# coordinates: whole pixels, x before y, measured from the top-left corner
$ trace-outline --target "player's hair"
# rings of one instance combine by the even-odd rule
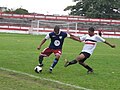
[[[90,31],[94,32],[96,30],[92,27],[90,27],[89,30]]]
[[[54,28],[54,30],[59,30],[60,28],[57,24]]]

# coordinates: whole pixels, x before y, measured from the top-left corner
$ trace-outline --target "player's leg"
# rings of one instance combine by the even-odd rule
[[[40,54],[39,57],[39,66],[42,67],[43,66],[43,62],[42,64],[44,56]]]
[[[93,71],[93,69],[88,65],[84,63],[86,59],[90,57],[90,54],[85,52],[80,53],[83,55],[84,55],[84,59],[79,60],[79,64],[81,65],[88,70],[87,73],[92,73]]]
[[[52,50],[50,48],[46,48],[40,53],[38,61],[39,61],[39,62],[38,66],[42,67],[43,65],[43,61],[44,57],[48,57],[51,53],[52,55]]]
[[[77,64],[75,63],[79,62],[80,59],[84,59],[84,55],[80,54],[80,55],[76,57],[77,58],[71,61],[67,61],[66,59],[65,63],[66,62],[64,66],[65,67],[66,67],[70,65]]]
[[[36,66],[42,67],[43,65],[43,61],[44,57],[48,57],[51,53],[52,55],[52,50],[50,48],[46,48],[40,53],[39,58],[39,64]],[[35,71],[37,73],[39,73],[36,68]]]
[[[93,72],[93,69],[88,65],[81,61],[79,61],[80,66],[81,65],[88,70],[87,72],[88,74]]]
[[[58,62],[62,52],[61,50],[53,50],[53,51],[55,55],[55,59],[54,57],[53,63],[52,63],[50,68],[49,71],[51,73],[54,67],[55,67]]]
[[[80,64],[88,70],[88,73],[93,71],[93,69],[91,67],[84,63],[85,60],[90,57],[90,54],[84,52],[80,53],[81,54],[77,57],[76,58],[76,59],[69,62],[70,61],[66,61],[66,62],[64,66],[66,67],[70,65],[75,64],[78,62],[80,63],[78,64]]]
[[[42,64],[44,56],[41,54],[40,53],[39,57],[38,61],[39,59],[39,64],[35,67],[39,66],[37,67],[42,67],[43,66],[43,62]],[[37,73],[38,73],[40,72],[36,69],[33,70]],[[42,72],[42,71],[43,70],[39,71]]]
[[[64,66],[64,67],[68,67],[67,66],[75,64],[81,60],[83,60],[85,58],[84,54],[79,53],[81,54],[75,58],[77,59],[75,59],[71,61],[70,62],[66,60],[65,62],[66,62]]]
[[[39,66],[43,66],[43,61],[44,57],[48,57],[52,52],[53,51],[49,48],[45,48],[40,54],[39,57]]]
[[[59,60],[60,56],[61,55],[55,55],[55,57],[51,66],[53,69],[55,67]]]

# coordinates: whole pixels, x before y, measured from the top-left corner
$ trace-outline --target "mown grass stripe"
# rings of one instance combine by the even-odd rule
[[[12,72],[24,75],[28,75],[27,76],[39,79],[48,81],[57,83],[63,85],[69,86],[75,88],[85,90],[92,90],[90,89],[89,89],[82,87],[70,84],[65,83],[55,80],[44,78],[43,78],[30,74],[19,71],[17,71],[5,68],[1,67],[0,68],[2,70]]]

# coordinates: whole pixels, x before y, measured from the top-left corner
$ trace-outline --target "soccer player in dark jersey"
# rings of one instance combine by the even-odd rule
[[[43,62],[42,64],[43,61],[43,58],[46,57],[47,57],[53,53],[54,53],[55,57],[52,64],[49,69],[49,71],[51,74],[54,67],[55,67],[58,62],[60,57],[62,53],[62,48],[64,41],[64,40],[66,37],[70,37],[70,35],[65,32],[61,31],[60,32],[60,27],[56,25],[54,28],[54,31],[46,35],[46,37],[42,40],[40,44],[37,48],[39,50],[40,50],[42,45],[47,41],[45,40],[51,39],[51,41],[49,47],[46,48],[40,53],[39,58],[39,65],[38,66],[42,67],[43,66]],[[38,73],[37,70],[36,72]]]

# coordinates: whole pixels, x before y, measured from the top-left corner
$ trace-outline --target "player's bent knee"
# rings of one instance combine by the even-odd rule
[[[56,60],[57,58],[59,61],[60,56],[56,56]]]
[[[60,54],[56,54],[55,56],[58,60],[59,59],[61,55]]]
[[[81,61],[83,60],[79,61],[79,64],[83,65],[83,61]]]

